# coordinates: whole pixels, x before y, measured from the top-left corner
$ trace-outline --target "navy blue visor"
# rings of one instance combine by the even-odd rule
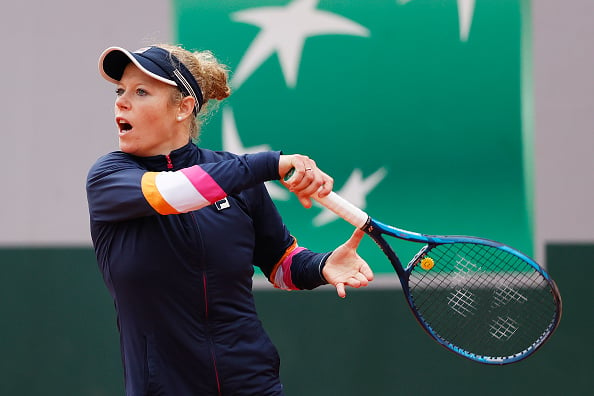
[[[168,51],[159,47],[152,46],[132,52],[120,47],[111,47],[105,50],[100,57],[99,64],[99,69],[102,76],[109,81],[117,84],[121,79],[123,75],[125,67],[132,62],[142,71],[146,74],[160,81],[172,86],[176,86],[185,96],[192,96],[195,100],[194,114],[197,115],[203,104],[203,96],[199,85],[194,77],[184,64],[176,57]]]

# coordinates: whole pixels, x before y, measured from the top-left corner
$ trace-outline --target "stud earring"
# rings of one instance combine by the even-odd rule
[[[177,120],[180,121],[182,121],[183,117],[181,116],[177,116]]]

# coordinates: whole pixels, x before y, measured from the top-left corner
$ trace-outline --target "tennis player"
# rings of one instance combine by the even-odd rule
[[[355,252],[364,233],[356,230],[348,241],[331,252],[317,253],[300,246],[286,228],[263,183],[270,180],[278,180],[293,167],[296,174],[284,185],[298,196],[304,207],[311,207],[310,195],[317,191],[324,197],[332,190],[333,180],[316,166],[316,162],[304,155],[283,155],[277,151],[243,155],[212,151],[195,145],[202,121],[212,106],[229,95],[228,70],[208,51],[193,53],[176,46],[158,45],[132,52],[118,47],[107,48],[99,58],[100,75],[116,86],[115,117],[120,149],[98,159],[88,173],[87,188],[92,238],[99,267],[115,304],[127,396],[150,395],[190,396],[201,395],[284,395],[279,375],[279,356],[257,316],[252,291],[252,276],[257,265],[276,288],[291,290],[312,289],[328,283],[333,285],[341,297],[345,297],[345,286],[356,287],[366,286],[373,277],[372,270]],[[291,314],[280,311],[279,316]]]

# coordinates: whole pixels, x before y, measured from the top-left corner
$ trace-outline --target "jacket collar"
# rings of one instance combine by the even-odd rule
[[[137,161],[143,165],[150,171],[174,171],[197,164],[199,157],[199,151],[197,146],[193,142],[189,141],[186,145],[178,149],[174,150],[168,155],[159,155],[147,157],[134,157]]]

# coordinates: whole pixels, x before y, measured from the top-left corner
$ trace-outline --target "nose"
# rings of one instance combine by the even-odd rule
[[[129,109],[130,107],[130,102],[127,97],[127,96],[126,92],[122,94],[117,96],[115,103],[116,108],[121,109]]]

